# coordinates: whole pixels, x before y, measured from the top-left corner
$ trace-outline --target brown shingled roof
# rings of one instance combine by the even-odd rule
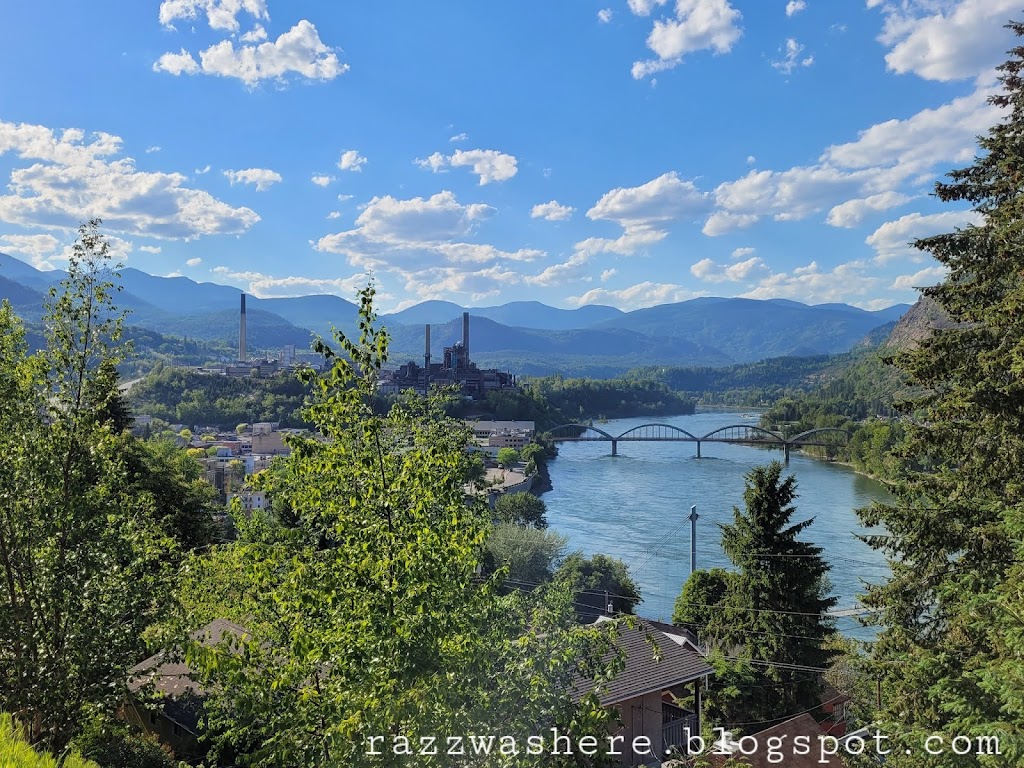
[[[829,755],[822,757],[819,739],[823,733],[819,725],[810,714],[805,713],[755,734],[751,738],[755,740],[758,746],[757,751],[749,755],[743,755],[738,752],[731,756],[738,765],[754,768],[767,768],[781,765],[787,768],[845,768],[845,763],[839,756]],[[768,740],[773,737],[782,738],[782,762],[771,762]],[[798,754],[794,747],[794,739],[798,736],[809,738],[810,745],[809,755]],[[727,756],[710,753],[707,756],[712,766],[724,766],[728,760]]]

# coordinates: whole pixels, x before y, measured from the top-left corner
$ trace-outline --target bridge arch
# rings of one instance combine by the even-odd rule
[[[642,434],[642,430],[648,430],[653,429],[676,433],[685,436],[686,439],[696,441],[700,439],[696,436],[681,428],[674,425],[663,423],[652,423],[641,425],[631,428],[617,436],[615,440],[629,439],[633,433],[638,433]]]
[[[699,438],[700,441],[727,441],[729,438],[728,431],[733,430],[742,431],[745,438],[749,432],[754,432],[760,435],[764,435],[771,440],[765,441],[783,445],[787,443],[786,439],[778,434],[757,426],[748,424],[735,424],[721,427]]]
[[[792,445],[806,444],[808,438],[815,435],[828,433],[839,434],[845,437],[848,442],[851,437],[850,431],[844,429],[833,427],[825,427],[823,428],[817,428],[809,430],[789,438],[788,442]]]
[[[546,431],[554,440],[602,440],[613,441],[617,439],[607,432],[592,425],[573,423],[567,423],[553,428]],[[565,434],[561,435],[557,434],[560,430],[571,430],[569,429],[580,430],[579,434],[575,436],[570,436]],[[602,437],[584,437],[582,436],[586,431],[590,431],[598,434]]]

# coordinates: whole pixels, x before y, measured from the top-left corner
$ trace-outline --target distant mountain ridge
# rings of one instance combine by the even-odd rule
[[[609,306],[591,305],[565,310],[534,301],[517,301],[495,306],[468,308],[447,301],[428,301],[380,317],[392,337],[392,363],[423,359],[424,323],[432,324],[432,355],[438,360],[443,347],[461,339],[461,315],[465,310],[471,313],[471,356],[478,364],[537,374],[562,372],[574,375],[612,376],[643,364],[719,366],[774,357],[831,354],[847,351],[878,328],[899,319],[910,306],[900,305],[873,312],[842,304],[807,305],[787,299],[761,300],[708,297],[627,312]],[[128,323],[168,335],[236,344],[240,289],[183,277],[158,277],[131,267],[121,270],[123,288],[115,301],[132,312]],[[248,348],[274,353],[288,343],[305,350],[314,334],[327,335],[332,325],[353,334],[358,311],[355,304],[332,294],[286,298],[247,298]],[[9,297],[19,312],[34,320],[42,313],[42,297],[49,286],[63,278],[63,272],[43,272],[15,258],[0,253],[0,298]]]

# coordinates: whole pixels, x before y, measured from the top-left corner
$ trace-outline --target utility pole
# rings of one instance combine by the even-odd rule
[[[696,524],[699,517],[696,510],[696,505],[692,505],[690,509],[690,515],[689,515],[691,539],[690,556],[690,576],[696,571]]]

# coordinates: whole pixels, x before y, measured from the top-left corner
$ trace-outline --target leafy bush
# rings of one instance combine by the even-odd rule
[[[172,759],[155,740],[131,731],[125,724],[103,719],[89,721],[84,730],[73,742],[78,751],[101,768],[177,768],[178,763]]]
[[[41,754],[35,751],[23,740],[21,731],[9,714],[0,714],[0,764],[6,768],[56,768],[58,761],[48,754]],[[83,759],[76,753],[72,753],[65,759],[63,764],[64,768],[100,768],[94,763]]]

